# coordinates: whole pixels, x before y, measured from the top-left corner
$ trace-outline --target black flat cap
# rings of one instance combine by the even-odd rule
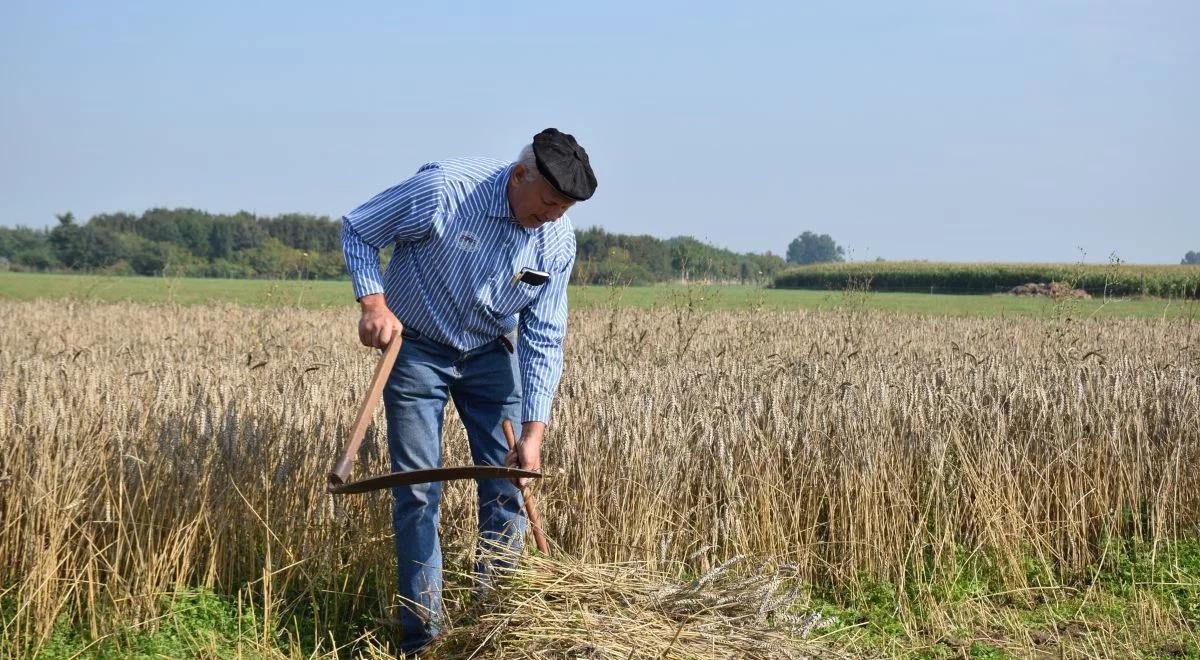
[[[597,186],[597,181],[592,169],[586,152],[576,141],[572,135],[561,132],[555,128],[547,128],[533,137],[533,148],[537,169],[554,188],[565,196],[577,201],[584,201],[592,196]]]

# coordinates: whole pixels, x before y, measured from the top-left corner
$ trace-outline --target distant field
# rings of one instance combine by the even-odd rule
[[[1142,296],[1193,298],[1200,296],[1200,266],[1167,265],[1094,264],[953,263],[884,261],[817,264],[790,269],[776,276],[775,286],[782,288],[842,290],[849,285],[861,286],[868,282],[871,290],[883,292],[902,292],[976,294],[1002,292],[1023,284],[1061,282],[1086,290],[1093,295]]]
[[[1154,299],[1116,299],[1055,303],[1046,299],[983,295],[943,295],[919,293],[875,293],[863,294],[828,291],[777,289],[732,285],[673,285],[638,287],[573,286],[569,294],[573,310],[613,306],[643,308],[690,306],[705,310],[767,309],[772,310],[831,310],[853,305],[882,311],[941,316],[1051,316],[1064,313],[1078,316],[1183,318],[1200,314],[1200,306],[1194,301]],[[0,273],[0,300],[64,299],[172,303],[189,305],[222,302],[245,305],[316,308],[354,304],[348,281],[250,280],[132,277],[57,274]]]

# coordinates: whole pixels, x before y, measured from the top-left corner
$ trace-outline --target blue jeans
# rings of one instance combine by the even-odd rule
[[[430,340],[405,327],[404,342],[384,391],[389,451],[393,472],[442,466],[441,443],[444,408],[451,397],[467,431],[473,463],[481,465],[502,465],[509,448],[500,423],[507,418],[518,428],[521,417],[521,390],[517,359],[498,339],[466,353]],[[403,625],[402,651],[408,652],[424,646],[436,635],[441,614],[442,560],[438,529],[441,482],[392,488],[398,594],[401,598],[400,620]],[[476,482],[479,505],[479,532],[482,542],[496,543],[518,549],[525,530],[520,490],[507,479],[484,479]],[[488,568],[477,563],[474,570],[481,573]]]

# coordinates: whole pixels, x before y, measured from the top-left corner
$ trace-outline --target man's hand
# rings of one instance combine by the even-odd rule
[[[403,326],[387,306],[383,294],[371,294],[360,299],[361,315],[359,326],[359,335],[362,345],[383,349],[392,341],[393,337],[402,331]]]
[[[523,424],[521,436],[516,443],[515,449],[509,452],[505,460],[505,466],[535,471],[541,471],[541,449],[545,426],[544,422],[532,421]],[[531,486],[534,480],[530,478],[520,478],[512,480],[518,487],[524,489]]]

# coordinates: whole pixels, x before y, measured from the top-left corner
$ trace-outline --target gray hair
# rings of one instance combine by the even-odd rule
[[[532,181],[540,176],[540,174],[537,168],[535,156],[532,143],[524,146],[518,157],[517,164],[524,166],[525,175],[521,178],[527,182]]]

